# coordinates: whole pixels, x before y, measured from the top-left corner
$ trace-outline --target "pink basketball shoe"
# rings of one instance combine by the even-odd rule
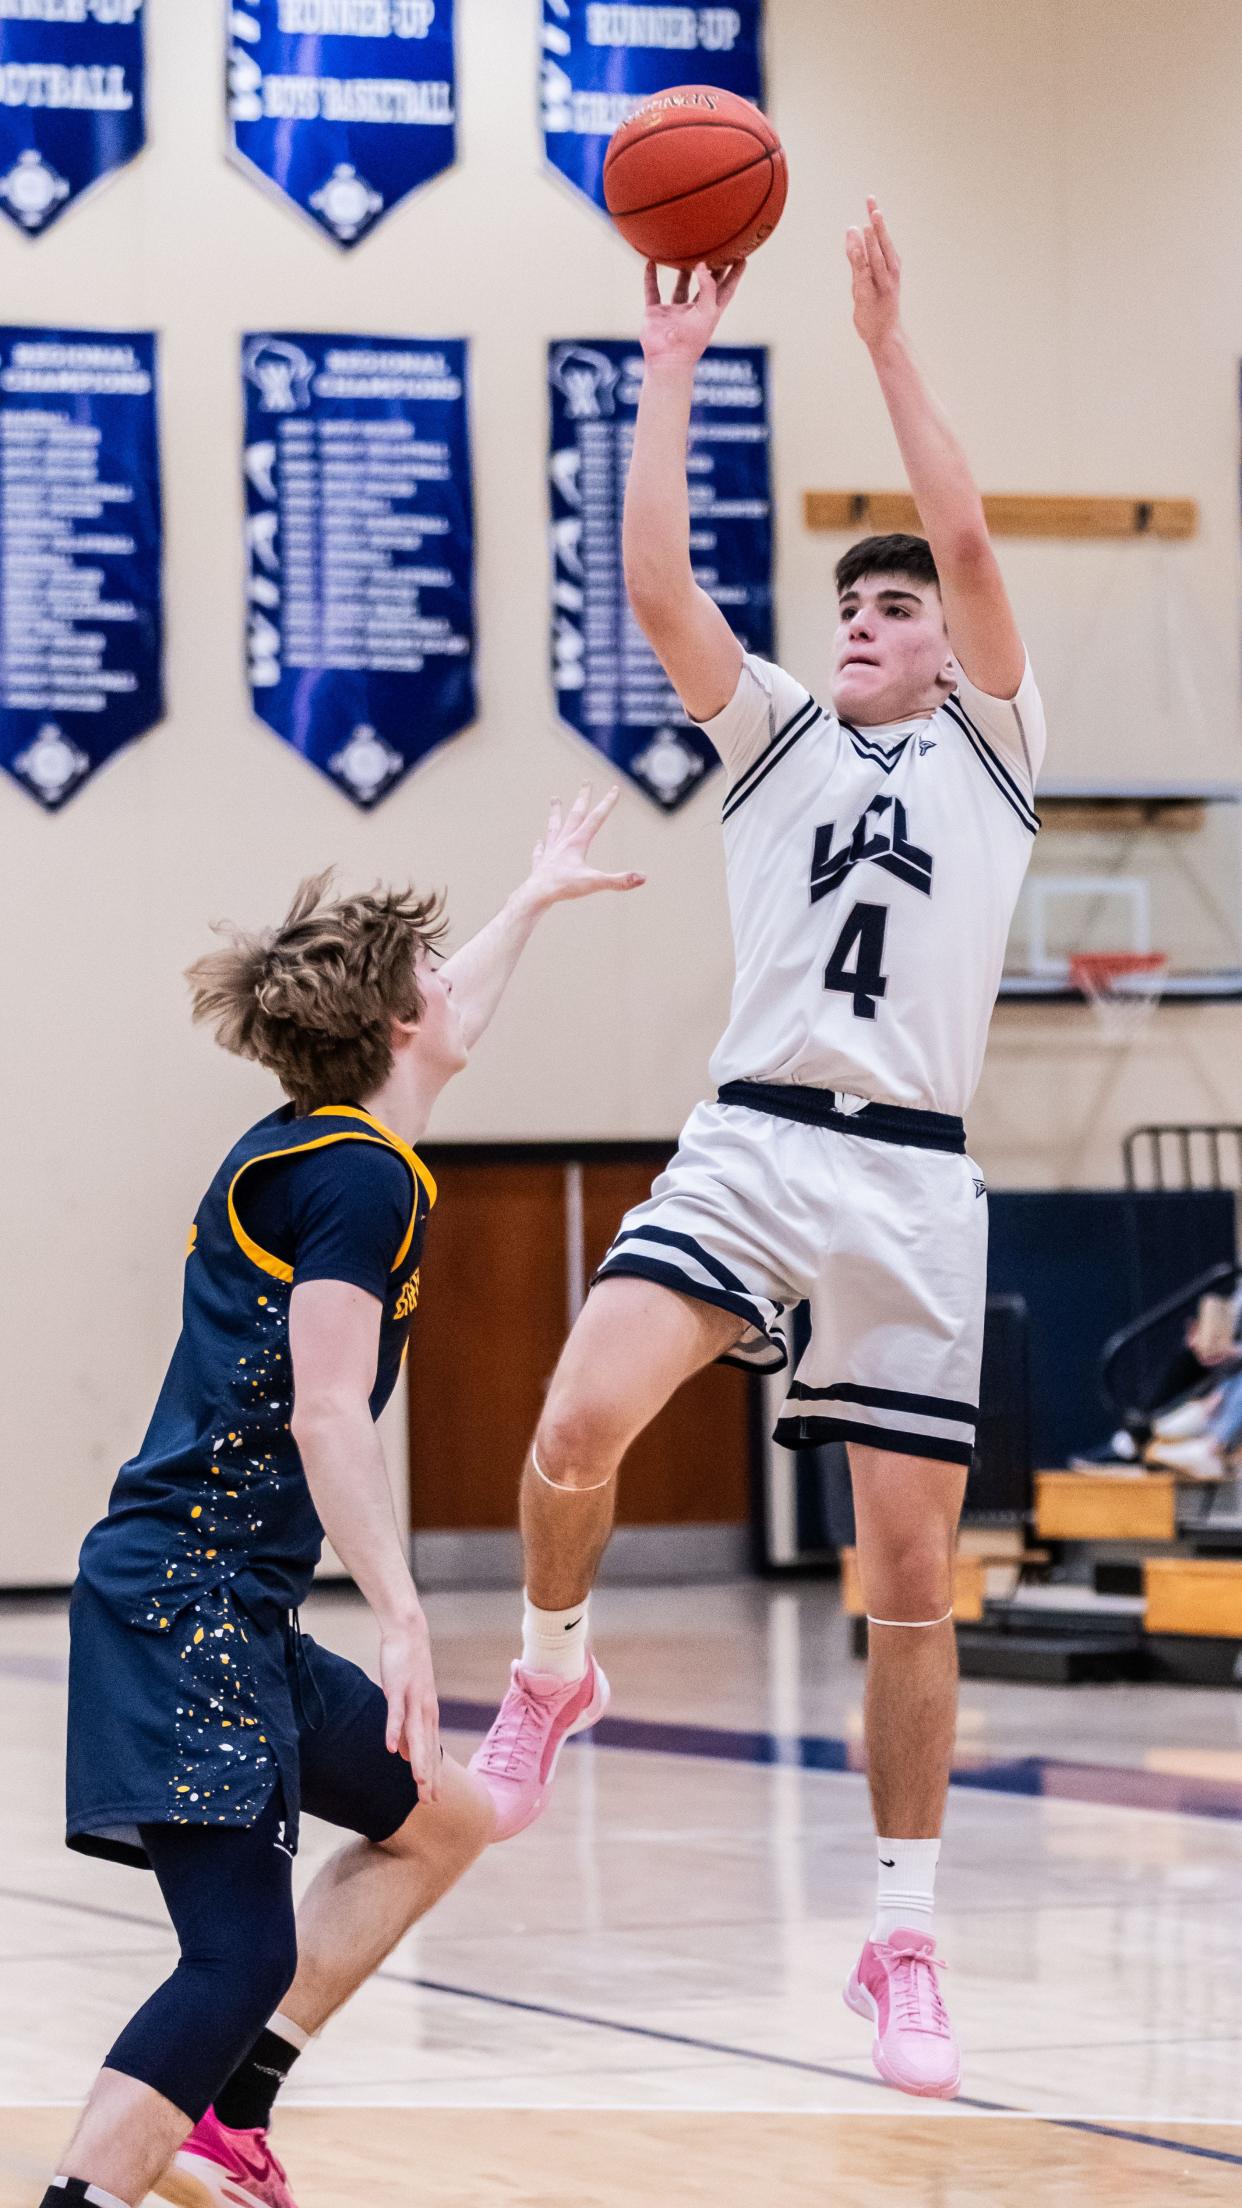
[[[590,1653],[583,1679],[567,1683],[555,1675],[525,1670],[518,1661],[512,1665],[511,1683],[493,1725],[468,1765],[490,1794],[497,1813],[496,1841],[515,1836],[534,1822],[545,1807],[565,1740],[593,1725],[607,1708],[610,1692],[607,1679]]]
[[[883,1942],[868,1939],[843,1995],[849,2009],[875,2023],[872,2060],[883,2081],[911,2095],[951,2099],[960,2091],[961,2057],[939,1989],[939,1973],[943,1968],[931,1933],[898,1928]]]
[[[189,2136],[155,2191],[178,2208],[297,2208],[283,2168],[271,2149],[267,2133],[261,2130],[233,2130],[221,2124],[211,2108]]]

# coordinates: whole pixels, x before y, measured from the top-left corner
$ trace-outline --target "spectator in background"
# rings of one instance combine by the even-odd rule
[[[1152,1408],[1144,1415],[1131,1416],[1103,1447],[1073,1460],[1075,1469],[1096,1470],[1103,1465],[1146,1464],[1157,1469],[1182,1469],[1187,1478],[1222,1478],[1221,1470],[1204,1472],[1173,1464],[1163,1451],[1166,1444],[1200,1441],[1210,1430],[1219,1395],[1221,1380],[1242,1369],[1242,1282],[1231,1296],[1212,1293],[1201,1297],[1193,1320],[1187,1327],[1184,1343],[1169,1363],[1152,1395]]]

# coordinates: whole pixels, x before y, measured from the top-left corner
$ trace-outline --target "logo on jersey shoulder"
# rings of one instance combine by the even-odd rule
[[[918,752],[920,757],[926,756],[931,751],[936,748],[936,739],[921,736],[918,740]]]
[[[820,826],[816,832],[811,875],[811,904],[838,889],[856,867],[872,862],[929,896],[932,890],[933,856],[910,841],[907,812],[902,800],[883,792],[872,799],[847,840],[834,852],[835,822]]]
[[[987,1186],[985,1181],[982,1177],[974,1176],[973,1183],[976,1200],[980,1199],[987,1194]]]
[[[420,1288],[420,1268],[405,1283],[393,1313],[394,1320],[398,1321],[413,1315],[418,1305]]]

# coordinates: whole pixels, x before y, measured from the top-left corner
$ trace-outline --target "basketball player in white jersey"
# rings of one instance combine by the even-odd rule
[[[742,273],[681,279],[667,307],[649,268],[643,346],[647,364],[624,518],[626,578],[633,610],[693,719],[709,733],[728,771],[723,816],[737,971],[731,1018],[711,1070],[718,1094],[691,1114],[673,1163],[622,1226],[560,1361],[526,1468],[521,1498],[528,1592],[522,1655],[498,1718],[473,1763],[495,1798],[502,1838],[540,1814],[563,1742],[602,1713],[608,1686],[587,1645],[587,1596],[612,1523],[616,1474],[628,1446],[686,1378],[717,1357],[775,1371],[788,1361],[783,1314],[804,1302],[812,1324],[776,1432],[787,1446],[848,1443],[869,1634],[866,1734],[879,1864],[877,1913],[845,1997],[874,2024],[873,2058],[883,2079],[911,2093],[949,2098],[959,2089],[960,2059],[940,1992],[932,1891],[954,1739],[957,1675],[951,1608],[955,1537],[978,1415],[987,1231],[985,1184],[966,1151],[962,1118],[979,1076],[1008,930],[1038,824],[1032,802],[1045,739],[1042,709],[965,455],[918,368],[899,321],[900,262],[874,201],[866,225],[847,234],[856,330],[869,350],[927,537],[868,538],[840,561],[830,708],[783,669],[746,655],[692,571],[686,461],[694,372]]]

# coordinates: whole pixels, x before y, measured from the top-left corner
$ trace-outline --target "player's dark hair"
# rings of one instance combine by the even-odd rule
[[[445,927],[442,898],[386,889],[329,900],[332,870],[301,882],[285,920],[275,929],[252,935],[225,925],[226,946],[203,957],[188,969],[195,1021],[210,1023],[222,1048],[258,1062],[275,1075],[300,1115],[324,1105],[364,1099],[382,1085],[392,1068],[391,1021],[418,1021],[425,1007],[414,969],[417,953],[436,949]]]
[[[892,533],[864,538],[850,548],[836,565],[835,578],[838,597],[857,584],[863,576],[902,574],[916,582],[939,588],[939,577],[929,543],[924,537],[903,533]]]

